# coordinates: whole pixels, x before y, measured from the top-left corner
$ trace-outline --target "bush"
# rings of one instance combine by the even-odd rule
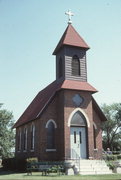
[[[117,154],[117,159],[121,159],[121,154],[119,154],[118,156]]]
[[[38,158],[37,157],[33,157],[31,158],[27,158],[26,161],[27,163],[31,163],[38,162]]]
[[[119,155],[121,152],[121,151],[113,151],[111,152],[115,155]]]
[[[2,160],[2,165],[4,170],[14,170],[25,171],[26,169],[26,159],[22,159],[21,157],[21,159],[13,158],[7,158]]]
[[[111,155],[105,154],[104,156],[103,154],[103,159],[109,161],[114,160],[112,161],[117,160],[117,157],[119,155]]]
[[[15,158],[7,158],[2,160],[2,165],[4,170],[15,170],[16,166],[16,162]]]
[[[113,164],[113,162],[108,162],[107,165],[109,168],[109,169],[114,170],[116,166],[117,165]]]

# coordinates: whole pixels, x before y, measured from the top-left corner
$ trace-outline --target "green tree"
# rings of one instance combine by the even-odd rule
[[[12,129],[13,123],[14,125],[13,118],[12,112],[7,111],[6,109],[2,109],[2,107],[1,109],[2,105],[0,102],[0,155],[2,159],[5,158],[12,157],[12,149],[14,148],[15,136],[14,130]]]
[[[102,109],[102,110],[104,113],[107,119],[107,121],[102,124],[103,136],[103,145],[104,149],[110,148],[112,150],[121,150],[121,103],[114,103],[110,105],[103,104]]]

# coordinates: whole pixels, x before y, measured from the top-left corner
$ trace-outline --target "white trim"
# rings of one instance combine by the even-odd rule
[[[30,152],[34,152],[34,148],[33,150],[30,150]]]
[[[55,149],[46,149],[46,152],[55,152],[57,150]]]
[[[95,122],[93,122],[93,125],[96,130],[97,130],[97,124],[96,126]]]
[[[53,123],[55,128],[57,128],[57,125],[55,121],[51,119],[47,121],[45,128],[48,128],[49,123],[52,122]]]
[[[95,150],[94,148],[94,152],[97,152],[98,151],[97,147]]]
[[[70,115],[68,121],[68,127],[70,127],[71,120],[74,114],[78,111],[79,111],[83,114],[85,118],[87,123],[87,126],[89,129],[90,125],[89,119],[86,113],[80,108],[77,108],[73,110]]]
[[[23,150],[23,152],[27,152],[27,150]]]

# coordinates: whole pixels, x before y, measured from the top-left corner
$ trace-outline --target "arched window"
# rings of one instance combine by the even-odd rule
[[[31,150],[34,150],[35,140],[35,125],[33,123],[31,126]]]
[[[28,150],[27,149],[27,128],[25,126],[24,131],[24,151]]]
[[[86,120],[82,113],[79,111],[77,111],[73,116],[71,120],[71,126],[86,126]]]
[[[58,77],[61,78],[63,74],[63,65],[62,58],[59,59],[58,68]]]
[[[21,149],[21,129],[19,129],[18,132],[18,151],[22,150]]]
[[[93,126],[93,133],[94,145],[94,149],[96,149],[96,129],[94,125]]]
[[[49,121],[49,123],[47,125],[47,149],[55,149],[55,123],[54,125],[53,121]]]
[[[74,55],[72,61],[72,75],[75,76],[80,76],[80,63],[79,59],[77,55]]]

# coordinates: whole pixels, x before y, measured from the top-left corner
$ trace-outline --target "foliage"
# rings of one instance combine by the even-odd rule
[[[112,161],[108,161],[110,162],[107,162],[107,167],[108,165],[109,169],[113,170],[117,167],[116,166]]]
[[[24,158],[5,158],[7,159],[3,159],[2,162],[3,170],[14,170],[25,171],[26,169],[26,159]]]
[[[2,105],[1,103],[0,105],[0,156],[2,159],[5,158],[12,157],[12,147],[13,149],[15,142],[14,144],[15,138],[15,134],[13,129],[12,128],[14,122],[13,121],[13,117],[12,112],[10,112],[5,109],[1,109]]]
[[[15,158],[7,158],[2,160],[2,165],[4,170],[15,170],[16,168],[16,162]]]
[[[103,146],[105,150],[108,148],[110,148],[112,150],[120,150],[121,148],[121,103],[114,103],[110,105],[103,104],[102,109],[107,119],[107,121],[102,124],[103,136]]]
[[[31,163],[38,162],[38,158],[36,157],[30,157],[32,158],[27,158],[26,161],[27,163]]]

